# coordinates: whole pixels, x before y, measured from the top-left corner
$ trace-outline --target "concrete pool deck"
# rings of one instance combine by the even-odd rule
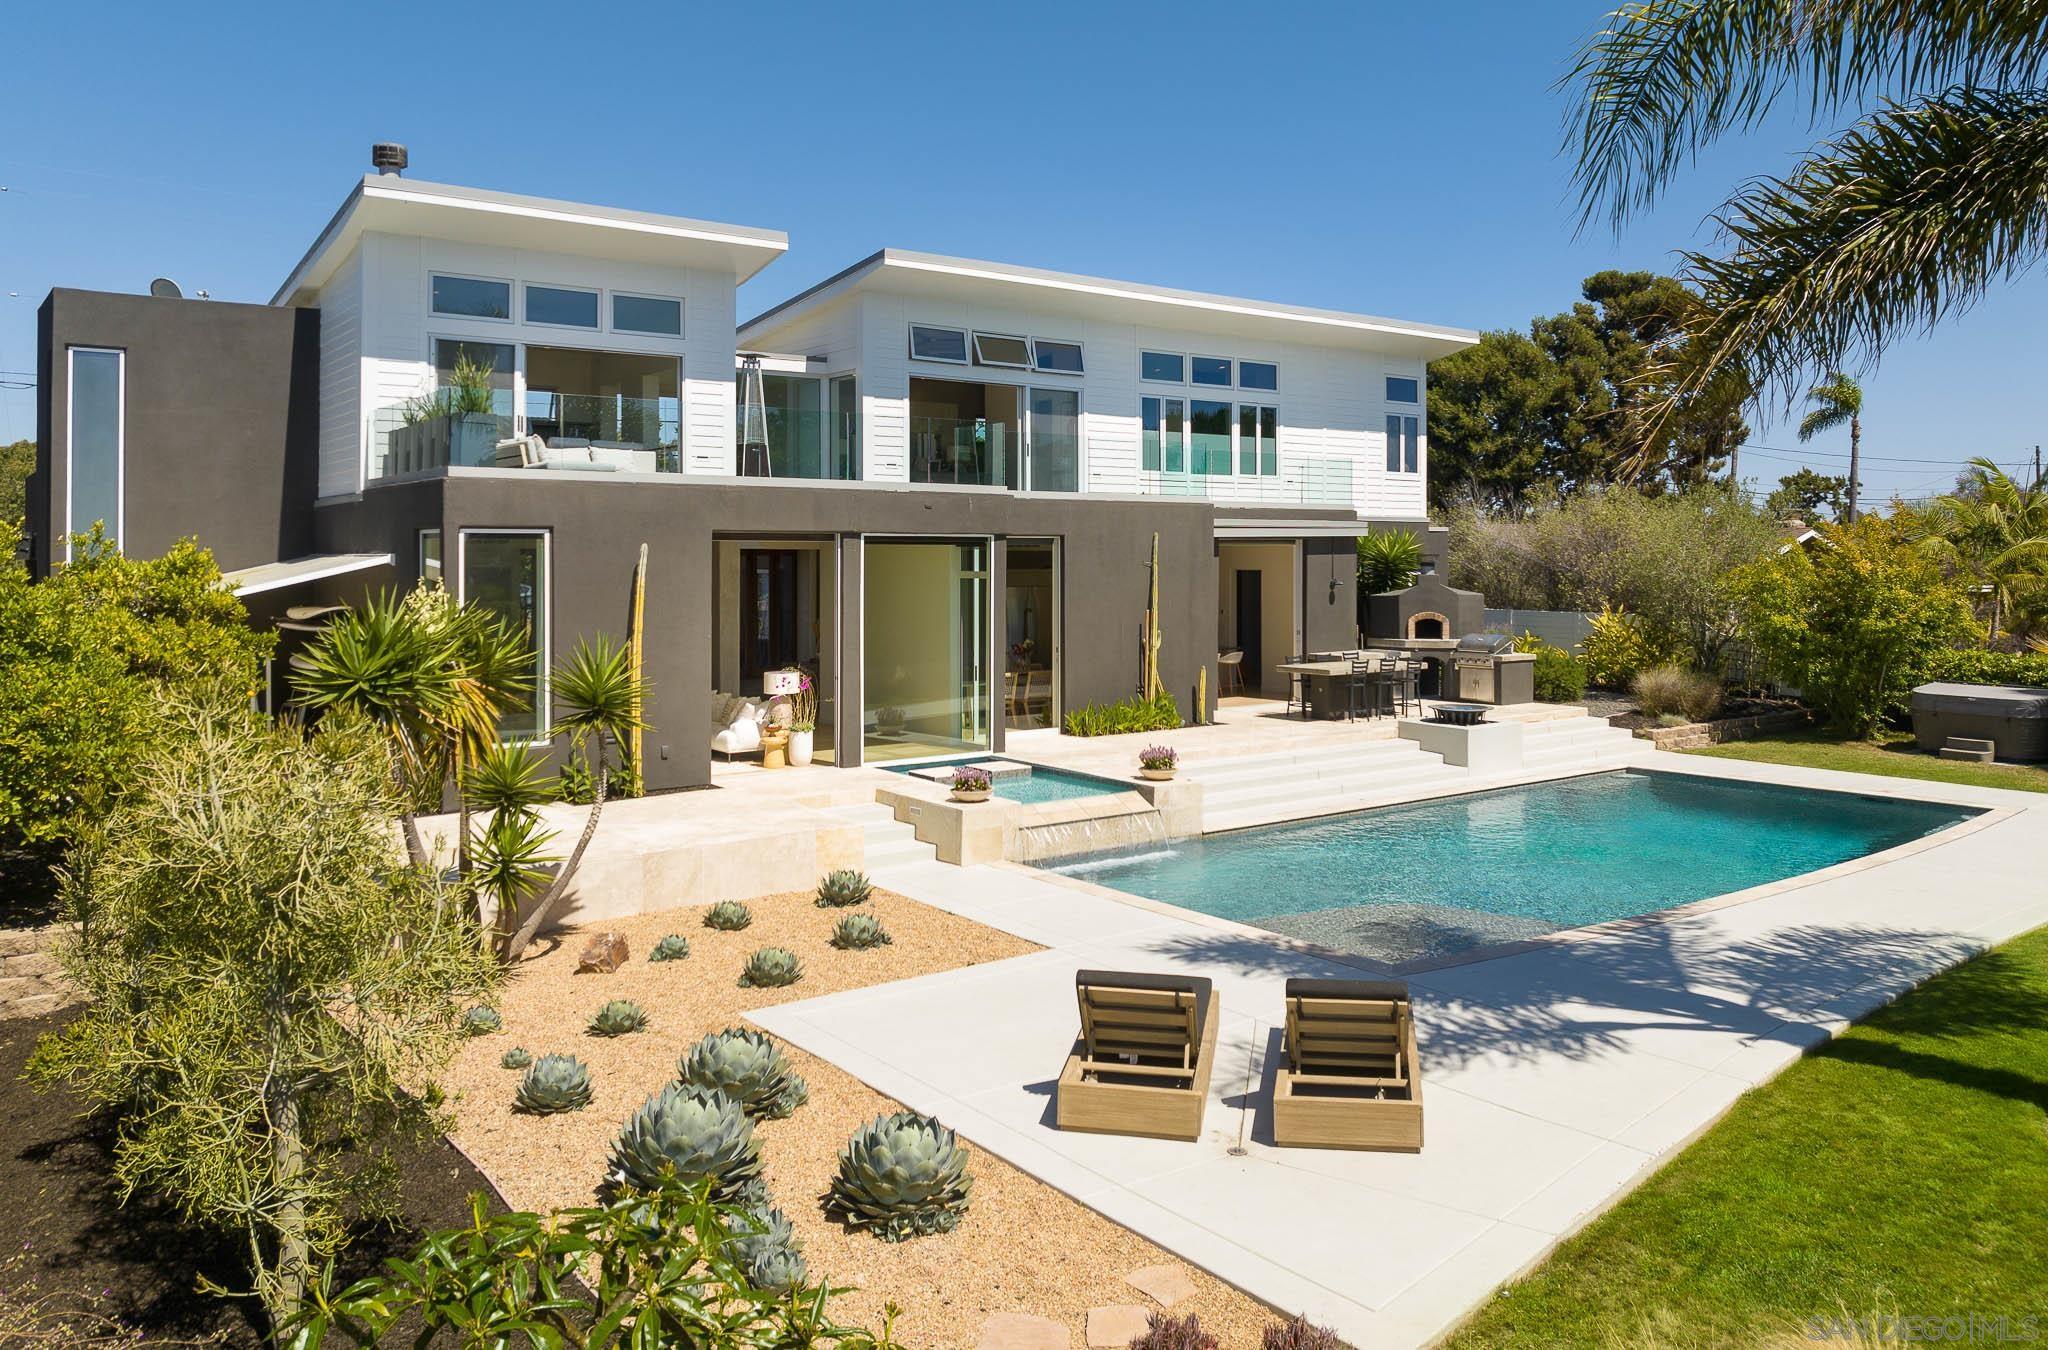
[[[1367,963],[1319,954],[1281,936],[1005,866],[909,865],[876,873],[889,888],[1042,944],[1040,954],[761,1010],[754,1020],[1112,1218],[1280,1309],[1304,1312],[1360,1346],[1425,1345],[1640,1181],[1755,1087],[1857,1018],[1964,958],[2048,920],[2048,796],[1657,752],[1647,767],[1697,775],[1985,807],[1991,812],[1933,838],[1787,882],[1409,975],[1417,1003],[1428,1142],[1418,1156],[1273,1148],[1270,1095],[1285,977],[1358,974]],[[1215,979],[1224,1020],[1203,1137],[1193,1144],[1066,1133],[1052,1128],[1052,1084],[1076,1029],[1072,974],[1078,966],[1187,971]]]

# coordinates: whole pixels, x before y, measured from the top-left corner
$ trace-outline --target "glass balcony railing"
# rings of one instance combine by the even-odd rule
[[[858,415],[850,411],[831,412],[770,406],[766,411],[765,438],[758,429],[750,440],[743,405],[736,413],[736,472],[743,476],[811,480],[846,481],[861,478]]]
[[[1003,487],[1018,491],[1071,492],[1080,491],[1077,419],[1071,416],[1042,415],[1034,419],[1034,431],[1022,434],[1013,423],[982,418],[910,417],[909,478],[914,483]]]
[[[1160,496],[1202,498],[1222,504],[1328,506],[1353,506],[1361,504],[1362,469],[1357,461],[1337,457],[1281,455],[1274,474],[1208,473],[1146,473],[1143,480]]]
[[[512,392],[496,390],[491,411],[461,411],[451,398],[429,396],[377,409],[371,416],[371,479],[394,476],[449,466],[575,469],[590,471],[680,472],[677,399],[527,392],[521,406],[525,438],[520,445],[499,446],[521,435]]]

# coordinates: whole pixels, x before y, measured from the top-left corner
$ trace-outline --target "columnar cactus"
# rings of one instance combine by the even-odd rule
[[[592,1098],[588,1067],[571,1055],[546,1054],[527,1069],[516,1092],[514,1108],[529,1114],[552,1114],[583,1109]]]
[[[753,917],[747,906],[739,901],[727,900],[716,904],[705,914],[703,922],[706,927],[723,931],[738,931],[750,926]]]
[[[968,1207],[972,1179],[967,1170],[968,1154],[958,1143],[955,1133],[930,1117],[905,1111],[877,1119],[854,1134],[840,1153],[839,1166],[827,1198],[827,1207],[854,1227],[865,1227],[887,1242],[953,1230]]]
[[[753,953],[748,959],[739,979],[740,987],[780,987],[794,984],[803,977],[802,961],[794,952],[782,947],[764,947]]]
[[[785,1056],[769,1037],[751,1028],[731,1028],[704,1037],[677,1063],[680,1083],[724,1092],[738,1101],[752,1117],[774,1119],[786,1118],[808,1099],[807,1085],[791,1068]]]
[[[818,886],[815,903],[820,907],[848,907],[865,903],[872,895],[872,884],[864,874],[854,869],[836,869],[826,874]]]
[[[762,1169],[759,1144],[754,1136],[753,1123],[738,1102],[723,1092],[676,1084],[651,1097],[626,1121],[613,1145],[607,1177],[615,1184],[645,1191],[657,1190],[666,1176],[688,1185],[712,1180],[714,1198],[727,1201],[745,1198],[757,1191]]]

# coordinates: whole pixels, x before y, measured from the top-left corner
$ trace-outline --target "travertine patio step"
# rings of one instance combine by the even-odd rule
[[[892,809],[878,803],[830,808],[821,813],[837,820],[860,826],[864,848],[863,870],[871,873],[885,868],[932,860],[937,856],[933,846],[917,840],[913,825],[895,820]]]

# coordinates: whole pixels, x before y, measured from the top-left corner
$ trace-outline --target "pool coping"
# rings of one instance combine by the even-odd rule
[[[1254,925],[1245,924],[1026,863],[1006,861],[991,864],[1185,922],[1242,937],[1256,937],[1300,953],[1381,976],[1420,975],[1539,950],[1606,938],[1646,927],[1747,904],[1831,880],[1847,877],[1959,840],[2018,815],[2024,808],[1917,795],[1903,791],[1878,792],[1856,787],[1807,788],[1734,774],[1695,772],[1685,767],[1634,763],[1591,772],[1665,774],[1723,781],[1747,782],[1877,800],[1903,800],[1971,808],[1976,814],[1926,835],[1878,851],[1785,878],[1668,907],[1509,942],[1487,944],[1439,958],[1426,958],[1411,962],[1387,962]],[[1593,775],[1582,772],[1525,782],[1496,784],[1349,811],[1326,813],[1213,832],[1218,837],[1410,805],[1419,805]],[[1927,780],[1895,780],[1926,783],[1933,788],[1965,786]]]

